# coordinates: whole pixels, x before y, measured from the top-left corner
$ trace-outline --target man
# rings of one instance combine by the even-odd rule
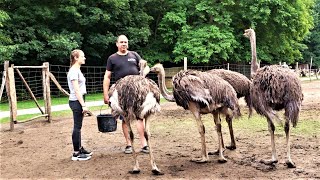
[[[128,38],[124,35],[120,35],[117,39],[116,44],[118,51],[110,56],[107,61],[107,65],[106,70],[104,77],[103,85],[104,103],[107,104],[109,103],[109,98],[108,93],[110,84],[111,74],[113,72],[116,81],[128,75],[139,75],[139,66],[142,64],[146,64],[146,61],[142,60],[138,53],[128,50]],[[136,123],[138,132],[140,137],[141,147],[141,152],[149,153],[149,148],[148,148],[146,140],[144,136],[144,124],[143,120],[137,120]],[[132,147],[131,142],[129,138],[128,128],[123,119],[123,117],[119,117],[122,121],[122,127],[124,136],[126,140],[127,145],[125,149],[124,153],[128,154],[132,154]]]

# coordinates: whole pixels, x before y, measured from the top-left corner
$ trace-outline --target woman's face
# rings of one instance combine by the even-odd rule
[[[85,64],[85,61],[86,59],[83,51],[79,51],[78,58],[77,57],[77,61],[81,66],[81,64]]]

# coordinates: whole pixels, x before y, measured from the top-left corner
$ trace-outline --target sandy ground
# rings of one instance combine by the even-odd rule
[[[172,103],[163,103],[161,113],[153,116],[151,120],[151,141],[157,165],[165,175],[159,176],[152,175],[149,155],[139,153],[138,158],[140,163],[141,173],[133,176],[127,172],[133,168],[133,156],[122,153],[125,145],[120,124],[115,132],[109,133],[99,133],[95,116],[85,118],[82,131],[83,145],[95,153],[89,161],[76,162],[71,161],[72,145],[71,141],[72,121],[71,117],[65,118],[55,117],[51,124],[43,120],[37,120],[26,123],[17,124],[13,132],[8,131],[10,124],[2,124],[0,134],[0,179],[37,179],[41,178],[48,179],[320,179],[320,146],[319,139],[320,133],[309,135],[291,135],[291,155],[298,168],[289,169],[285,166],[286,154],[285,136],[282,128],[276,130],[276,145],[279,162],[274,166],[268,166],[260,163],[260,159],[271,158],[270,137],[265,119],[261,121],[261,128],[254,129],[239,127],[235,121],[234,128],[238,149],[231,151],[227,149],[224,153],[228,161],[223,164],[218,163],[217,156],[211,155],[209,163],[199,164],[189,161],[195,157],[199,157],[201,153],[200,135],[197,130],[195,120],[190,112],[186,111]],[[300,121],[311,121],[320,120],[320,81],[314,81],[310,83],[303,83],[304,100],[300,117]],[[203,119],[206,129],[207,150],[211,151],[218,148],[217,137],[211,115],[205,115]],[[223,123],[223,134],[226,144],[230,142],[226,123]],[[136,134],[135,147],[139,149],[139,141]],[[242,105],[243,116],[247,117],[246,108]],[[251,119],[241,119],[249,124]],[[319,124],[315,128],[320,129]]]

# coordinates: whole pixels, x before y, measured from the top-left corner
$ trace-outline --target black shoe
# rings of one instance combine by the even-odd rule
[[[79,150],[80,153],[83,154],[90,156],[94,155],[92,154],[94,153],[89,151],[85,150],[82,146]]]
[[[85,161],[90,159],[92,157],[85,154],[82,154],[79,152],[76,153],[73,153],[71,160],[72,159],[74,161]]]
[[[126,147],[124,151],[125,154],[132,154],[133,153],[132,146],[126,146]]]
[[[149,154],[149,147],[148,146],[144,146],[141,150],[141,152],[148,154]]]

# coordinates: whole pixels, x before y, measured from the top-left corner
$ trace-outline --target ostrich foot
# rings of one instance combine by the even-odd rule
[[[218,162],[222,164],[222,163],[226,163],[227,161],[227,159],[223,157],[224,158],[220,158],[219,157]]]
[[[208,152],[208,155],[219,155],[219,151],[220,153],[219,149],[217,150],[212,152]],[[225,150],[226,149],[223,149],[223,153]]]
[[[271,160],[273,159],[269,160],[262,160],[264,159],[260,160],[260,162],[266,165],[271,165],[274,166],[277,162],[278,164],[278,160]]]
[[[153,169],[152,171],[153,175],[163,175],[165,174],[160,171],[161,170],[155,169]]]
[[[296,168],[296,166],[292,161],[288,160],[286,162],[287,167],[290,168]]]
[[[229,145],[231,146],[226,146],[227,149],[231,150],[235,150],[236,148],[236,146],[234,145]]]
[[[195,158],[191,160],[192,162],[199,163],[206,163],[209,161],[207,159],[203,158]]]
[[[131,174],[139,174],[140,173],[140,169],[135,169],[137,170],[132,170],[128,172]]]

